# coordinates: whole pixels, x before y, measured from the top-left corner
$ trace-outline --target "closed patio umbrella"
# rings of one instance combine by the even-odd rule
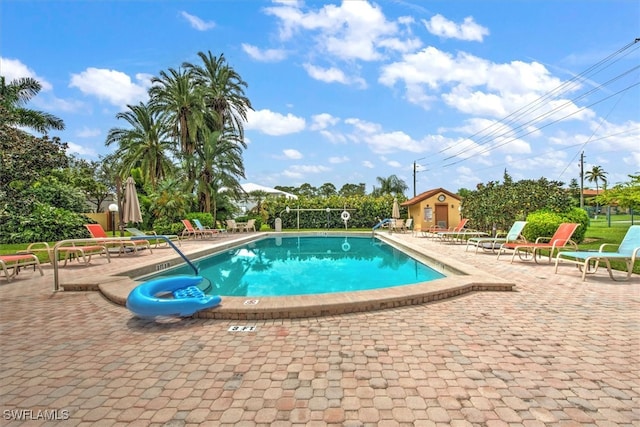
[[[400,217],[400,212],[399,205],[396,197],[394,200],[392,210],[392,218],[397,219],[401,218]]]
[[[137,223],[142,222],[142,216],[136,190],[135,183],[132,177],[128,177],[126,181],[124,198],[125,198],[124,204],[123,221],[125,224],[130,223]]]

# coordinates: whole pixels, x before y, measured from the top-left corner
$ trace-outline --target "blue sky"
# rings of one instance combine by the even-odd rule
[[[640,2],[628,0],[432,1],[403,0],[324,2],[264,1],[28,1],[6,0],[0,3],[0,73],[9,80],[29,76],[39,79],[44,89],[28,106],[52,113],[66,121],[66,131],[52,133],[70,144],[72,152],[94,161],[114,148],[103,145],[109,129],[126,125],[114,117],[129,105],[146,100],[150,77],[170,68],[179,68],[183,62],[198,62],[198,51],[222,54],[248,84],[246,92],[254,107],[245,126],[248,148],[244,154],[247,181],[269,186],[332,183],[339,189],[344,183],[365,183],[371,192],[377,177],[400,176],[409,186],[406,196],[413,196],[413,170],[416,163],[416,192],[441,187],[453,191],[502,178],[505,168],[515,180],[545,178],[567,182],[579,176],[579,156],[584,150],[586,171],[596,164],[604,168],[612,185],[640,172],[640,44]]]

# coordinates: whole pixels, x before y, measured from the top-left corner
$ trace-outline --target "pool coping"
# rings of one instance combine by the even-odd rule
[[[420,246],[387,232],[366,233],[365,232],[306,232],[295,235],[323,235],[370,236],[374,235],[387,243],[410,253],[414,256],[425,257],[441,264],[441,268],[458,274],[430,282],[379,289],[362,291],[321,294],[271,297],[223,297],[221,305],[195,313],[193,317],[201,318],[220,319],[255,320],[316,317],[381,310],[403,306],[424,304],[480,291],[512,291],[516,284],[453,259],[448,259],[446,264],[438,260],[439,254],[434,250]],[[152,273],[158,267],[151,264],[112,276],[97,278],[96,283],[68,284],[62,286],[65,291],[76,291],[89,290],[98,291],[106,298],[116,304],[125,305],[127,297],[133,288],[139,284],[133,278]],[[271,236],[291,236],[292,233],[265,232],[227,241],[193,253],[187,257],[192,260],[255,240]],[[180,256],[160,264],[169,268],[184,262]]]

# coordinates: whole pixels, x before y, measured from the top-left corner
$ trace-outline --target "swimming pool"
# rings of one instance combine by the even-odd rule
[[[211,284],[205,293],[226,296],[279,296],[345,292],[393,287],[431,281],[444,278],[443,274],[379,239],[370,237],[302,236],[283,237],[271,236],[197,260],[200,272]],[[155,278],[178,274],[193,274],[187,265],[146,278]]]

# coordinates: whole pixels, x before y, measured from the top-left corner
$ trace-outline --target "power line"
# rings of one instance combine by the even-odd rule
[[[456,153],[443,159],[445,161],[455,157],[467,151],[469,144],[485,145],[496,138],[511,134],[515,131],[522,128],[526,125],[540,121],[557,111],[609,85],[636,70],[637,66],[619,75],[614,78],[544,114],[538,116],[516,127],[496,136],[500,132],[511,124],[522,120],[524,116],[545,106],[546,102],[571,90],[581,81],[585,81],[587,77],[598,73],[609,67],[634,51],[635,49],[619,56],[640,40],[638,38],[608,56],[581,73],[575,76],[529,104],[522,107],[496,122],[473,134],[462,142],[442,149],[437,153],[441,154],[452,149],[456,146],[463,145]],[[473,141],[474,137],[484,134],[478,141]],[[505,144],[498,144],[490,149],[496,148]],[[521,136],[532,133],[528,132]]]
[[[511,138],[506,141],[489,147],[481,151],[474,153],[474,155],[478,155],[486,153],[514,141],[514,140],[538,131],[542,129],[552,125],[576,114],[584,110],[607,100],[636,86],[640,85],[640,81],[627,87],[613,94],[577,110],[558,119],[539,127],[534,130],[531,130],[523,134]],[[444,165],[441,167],[448,167],[462,162],[468,160],[468,158],[464,158]]]

